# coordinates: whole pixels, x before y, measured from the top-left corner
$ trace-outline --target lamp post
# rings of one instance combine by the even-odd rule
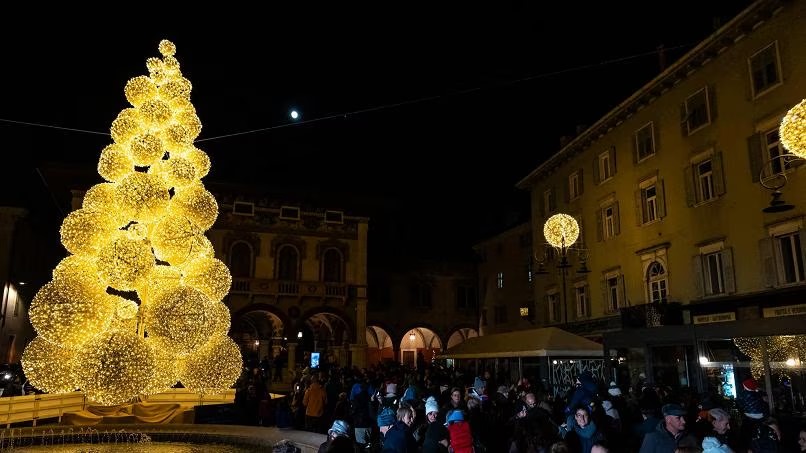
[[[774,213],[787,211],[793,209],[794,205],[787,203],[781,199],[782,195],[781,189],[787,184],[788,180],[786,170],[792,163],[806,159],[806,98],[798,104],[791,108],[783,118],[779,128],[779,139],[782,146],[790,152],[780,154],[767,160],[760,171],[759,178],[761,185],[772,192],[772,199],[769,205],[762,210],[766,213]]]
[[[572,216],[560,213],[552,216],[545,222],[543,233],[547,243],[558,252],[560,259],[556,266],[561,279],[562,290],[560,302],[562,306],[561,323],[568,323],[567,290],[567,271],[571,266],[568,260],[568,250],[577,250],[580,267],[576,272],[582,274],[590,272],[586,265],[587,257],[587,250],[582,247],[573,247],[579,237],[580,231],[578,223]],[[534,274],[547,274],[545,263],[548,259],[548,253],[544,253],[543,257],[538,258],[538,269]]]

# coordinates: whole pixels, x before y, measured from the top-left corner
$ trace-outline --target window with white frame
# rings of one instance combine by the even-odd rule
[[[662,263],[658,261],[655,261],[650,264],[646,275],[649,301],[653,303],[667,302],[668,282],[665,269]]]
[[[639,189],[636,193],[636,200],[638,216],[637,223],[640,225],[654,222],[665,216],[665,204],[663,188],[663,181],[656,177],[652,177],[644,181],[639,184]]]
[[[655,153],[654,126],[653,122],[649,122],[638,130],[635,133],[636,161],[640,162],[654,155]]]
[[[579,282],[574,285],[577,318],[585,318],[590,316],[590,302],[588,296],[588,287],[587,283],[583,282]]]
[[[556,210],[556,205],[555,192],[553,187],[544,191],[543,198],[544,217],[547,217]]]
[[[644,218],[644,223],[655,221],[658,217],[657,206],[657,188],[655,184],[652,184],[642,190],[642,199]]]
[[[561,317],[560,296],[555,289],[546,294],[546,298],[548,310],[549,322],[554,323],[561,322]]]
[[[806,282],[806,276],[804,270],[804,257],[805,253],[802,233],[803,229],[802,220],[794,220],[769,227],[769,237],[764,239],[760,243],[761,261],[763,266],[765,285],[770,286],[801,284]]]
[[[791,168],[791,159],[783,156],[787,154],[791,157],[795,157],[787,152],[785,148],[781,145],[779,135],[779,127],[774,128],[762,133],[763,139],[763,146],[765,146],[766,152],[766,157],[769,157],[771,169],[773,174],[779,174]]]
[[[711,149],[698,155],[691,159],[691,165],[685,169],[685,177],[687,204],[693,206],[713,200],[725,194],[725,187],[724,176],[721,152],[715,152]]]
[[[611,205],[603,209],[603,217],[604,235],[605,239],[613,238],[615,235],[615,223],[616,219],[615,214],[615,207]]]
[[[600,241],[611,239],[620,234],[620,223],[619,204],[612,195],[605,200],[600,202],[600,208],[597,217],[597,239]]]
[[[581,179],[581,175],[580,171],[577,171],[568,176],[568,193],[569,201],[577,199],[582,193]]]
[[[504,286],[504,274],[503,272],[499,272],[498,271],[496,280],[497,282],[497,287],[498,289],[502,289]]]
[[[777,40],[752,55],[748,61],[750,73],[751,85],[754,98],[759,96],[780,85],[782,80],[781,75],[780,61],[778,51]]]
[[[708,159],[696,164],[697,184],[698,195],[700,200],[704,201],[708,201],[715,198],[713,176],[713,164],[711,159]]]
[[[735,286],[733,270],[732,249],[724,247],[724,241],[719,241],[714,243],[708,244],[700,247],[700,254],[695,257],[694,266],[695,272],[699,275],[695,275],[697,284],[702,283],[701,292],[702,296],[714,296],[728,294],[735,292]]]
[[[602,182],[609,180],[613,175],[612,167],[611,162],[611,154],[609,151],[603,153],[599,155],[599,181]]]
[[[687,134],[690,135],[711,123],[711,114],[708,95],[708,87],[704,87],[699,90],[688,97],[684,103],[684,120]]]
[[[623,276],[618,272],[611,272],[604,275],[603,286],[603,296],[605,303],[605,307],[608,312],[616,312],[623,304]]]

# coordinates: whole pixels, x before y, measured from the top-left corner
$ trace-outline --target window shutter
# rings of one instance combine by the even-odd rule
[[[618,307],[619,308],[628,306],[626,295],[626,288],[624,276],[623,274],[618,276],[618,292],[619,296]]]
[[[693,167],[690,165],[684,169],[684,182],[686,198],[687,206],[691,207],[695,205],[697,201],[695,182],[694,175]]]
[[[638,131],[633,132],[632,147],[632,151],[633,149],[632,156],[633,164],[637,164],[640,157],[639,158],[638,136]]]
[[[723,166],[723,160],[721,152],[716,152],[712,157],[712,167],[713,177],[714,191],[716,196],[720,196],[724,195],[726,191],[725,186]]]
[[[640,188],[639,190],[635,191],[634,195],[635,203],[635,209],[636,225],[641,226],[644,222],[644,217],[645,207],[643,203],[643,192]]]
[[[722,264],[724,285],[726,294],[732,294],[736,292],[735,278],[733,260],[733,255],[732,248],[726,248],[721,253]]]
[[[663,179],[659,179],[656,184],[657,192],[657,203],[658,217],[663,219],[666,215],[665,194],[665,187]]]
[[[683,137],[688,137],[688,117],[685,102],[682,102],[680,108],[680,119],[681,133]]]
[[[615,146],[612,146],[609,151],[610,159],[611,175],[615,175],[617,173],[617,169],[616,152]]]
[[[603,312],[608,313],[606,312],[611,312],[611,308],[609,298],[609,294],[607,288],[607,281],[608,280],[604,279],[600,281],[600,287],[601,291],[603,308]]]
[[[554,213],[557,209],[556,202],[556,187],[552,186],[550,190],[550,199],[549,197],[550,205],[550,212]]]
[[[601,210],[601,208],[597,210],[597,241],[600,241],[599,242],[603,241],[603,217],[604,213],[602,208]]]
[[[654,120],[651,125],[651,129],[653,140],[654,152],[657,153],[659,152],[660,148],[659,132],[659,128],[655,128],[654,125]]]
[[[614,206],[614,235],[619,235],[620,233],[620,216],[619,203],[620,202],[616,201],[613,206]]]
[[[571,197],[571,175],[569,175],[566,179],[565,190],[563,191],[564,193],[564,200],[565,204],[569,204]]]
[[[600,179],[599,164],[599,159],[598,155],[594,157],[593,164],[593,179],[594,183],[598,185],[601,181]]]
[[[584,192],[584,187],[583,180],[584,182],[583,168],[579,168],[578,173],[579,194],[581,196]]]
[[[762,156],[761,135],[762,134],[756,133],[747,138],[749,159],[752,182],[758,182],[763,162],[767,159]]]
[[[806,230],[802,229],[798,231],[800,247],[801,250],[800,259],[798,263],[799,268],[802,269],[804,268],[804,257],[806,257],[806,243],[804,243],[806,239]]]
[[[705,295],[704,286],[705,276],[703,270],[703,256],[698,254],[693,256],[691,260],[692,266],[692,280],[695,286],[695,293],[697,297],[701,297]]]
[[[777,279],[773,249],[773,237],[767,237],[759,241],[760,262],[762,266],[762,285],[765,287],[776,287]]]
[[[715,85],[709,85],[707,88],[708,101],[709,105],[710,118],[710,122],[713,123],[716,119],[718,115],[717,101],[716,94],[716,90]]]

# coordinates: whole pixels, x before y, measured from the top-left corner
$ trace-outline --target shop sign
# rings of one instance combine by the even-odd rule
[[[801,315],[806,315],[806,304],[798,304],[789,306],[779,307],[763,308],[763,317],[767,318],[788,316]]]
[[[703,324],[724,322],[735,321],[736,319],[736,312],[726,312],[724,313],[718,313],[702,315],[697,315],[693,317],[693,324]]]

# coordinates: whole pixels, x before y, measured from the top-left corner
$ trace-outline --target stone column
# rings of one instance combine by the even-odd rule
[[[366,354],[367,348],[366,344],[354,344],[356,343],[350,345],[350,349],[352,360],[352,365],[361,368],[365,368],[367,364],[366,363]]]
[[[289,342],[287,345],[288,354],[287,369],[287,374],[289,378],[289,382],[293,380],[295,374],[296,368],[296,351],[297,343],[293,343]]]

